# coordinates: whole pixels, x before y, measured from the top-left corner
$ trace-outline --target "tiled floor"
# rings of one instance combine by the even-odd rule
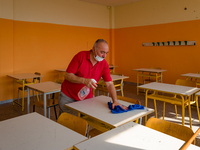
[[[7,103],[5,104],[1,104],[0,107],[0,121],[8,119],[25,114],[26,114],[27,111],[26,106],[24,112],[21,111],[21,107],[19,107],[15,104],[13,107],[12,103]],[[124,96],[127,97],[135,99],[140,100],[142,105],[144,105],[144,94],[142,93],[141,92],[138,96],[136,93],[136,85],[132,83],[125,82],[124,87]],[[173,122],[181,124],[181,108],[182,107],[178,106],[178,118],[175,118],[174,107],[174,106],[170,104],[166,104],[165,119],[165,120],[169,120]],[[192,120],[193,128],[192,128],[194,132],[200,127],[200,122],[199,124],[197,112],[195,107],[193,107],[192,110]],[[158,118],[162,118],[162,113],[163,103],[158,101],[157,100]],[[56,121],[54,111],[52,107],[51,109],[51,119],[55,121]],[[153,108],[154,108],[153,100],[149,100],[148,103],[148,107]],[[187,107],[185,117],[186,118],[185,125],[188,126],[189,126],[189,122],[187,121],[188,115]],[[36,108],[36,112],[43,114],[43,109],[41,108]],[[200,147],[200,137],[198,137],[197,145],[199,145]],[[148,114],[148,118],[154,116],[154,113],[153,113],[149,115]],[[31,103],[31,107],[30,111],[31,113],[33,109],[32,106],[32,101]],[[57,105],[57,115],[59,112],[59,108]],[[144,124],[144,120],[143,118],[142,124]],[[25,107],[26,105],[26,98],[25,100]],[[117,93],[120,95],[120,92]]]

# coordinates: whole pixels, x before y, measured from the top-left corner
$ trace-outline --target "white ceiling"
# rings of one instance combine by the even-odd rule
[[[82,1],[98,4],[108,6],[117,6],[126,4],[134,2],[140,1],[142,0],[79,0]]]

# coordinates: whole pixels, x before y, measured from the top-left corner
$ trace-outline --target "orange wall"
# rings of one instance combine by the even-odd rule
[[[199,27],[200,23],[200,19],[195,21],[189,21],[173,23],[154,25],[134,27],[115,29],[115,65],[120,66],[115,70],[131,77],[127,80],[132,82],[136,82],[136,71],[132,71],[132,69],[142,68],[159,67],[168,71],[163,73],[163,81],[166,83],[175,83],[176,79],[180,78],[180,74],[187,73],[195,73],[200,70],[200,64],[199,60],[200,52],[200,29]],[[192,41],[196,41],[197,44],[194,46],[161,46],[153,47],[142,46],[142,43],[149,42],[154,42],[177,41],[186,41],[184,40]]]
[[[6,76],[7,74],[18,73],[29,73],[39,72],[43,75],[42,82],[47,81],[54,81],[58,76],[58,72],[54,71],[54,69],[59,69],[66,68],[74,55],[78,52],[84,50],[89,50],[92,48],[93,44],[98,38],[102,38],[106,40],[110,43],[110,33],[109,29],[105,29],[88,27],[82,27],[63,25],[44,23],[39,23],[19,21],[13,21],[4,19],[0,19],[1,23],[0,26],[1,32],[2,32],[0,36],[1,40],[0,59],[1,57],[0,68],[0,101],[12,99],[12,90],[13,80]],[[106,58],[109,63],[110,61],[111,53]]]
[[[0,101],[4,100],[9,99],[11,98],[10,93],[12,93],[13,81],[5,76],[8,74],[14,73],[13,72],[13,62],[14,64],[13,55],[13,20],[3,19],[0,18]]]

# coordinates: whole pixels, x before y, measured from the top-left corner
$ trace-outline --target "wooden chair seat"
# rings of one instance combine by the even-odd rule
[[[193,130],[186,126],[181,125],[171,122],[156,118],[151,118],[147,121],[146,126],[150,128],[166,134],[182,140],[187,142],[194,134]]]
[[[83,119],[68,113],[65,113],[65,112],[61,114],[58,119],[57,122],[58,123],[76,132],[79,132],[77,133],[84,135],[82,136],[86,136],[87,131],[88,127],[88,125],[87,121]]]

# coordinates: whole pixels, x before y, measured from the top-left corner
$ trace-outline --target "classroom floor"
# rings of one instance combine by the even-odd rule
[[[15,117],[26,114],[27,111],[26,106],[26,98],[25,101],[25,109],[22,113],[21,108],[22,107],[18,107],[16,104],[14,105],[11,103],[0,104],[0,120],[1,121]],[[138,96],[136,93],[136,85],[132,83],[126,82],[124,84],[124,96],[127,97],[135,99],[140,100],[142,105],[145,105],[144,98],[145,100],[144,93],[140,93]],[[178,118],[175,118],[175,114],[174,105],[168,104],[166,102],[165,120],[168,120],[177,123],[181,124],[182,120],[181,115],[181,108],[182,107],[178,106]],[[198,120],[198,116],[197,111],[195,107],[192,107],[192,123],[193,127],[192,128],[194,132],[200,127],[200,124]],[[158,118],[162,118],[162,116],[163,102],[157,101],[158,117]],[[185,125],[189,127],[188,116],[188,110],[186,107],[185,121]],[[52,109],[51,107],[51,119],[55,121],[57,121],[56,120],[53,107]],[[149,100],[148,103],[148,107],[154,109],[154,105],[153,100]],[[37,112],[43,115],[43,109],[41,108],[37,108],[36,106],[36,112]],[[200,134],[197,138],[196,145],[200,146]],[[33,108],[33,103],[31,102],[30,112],[32,112]],[[151,113],[153,114],[148,115],[148,118],[152,117],[156,114],[155,113]],[[57,108],[57,114],[59,114],[59,108],[57,105],[56,110]],[[142,123],[144,126],[144,120],[143,118]],[[117,93],[120,95],[120,92]]]

